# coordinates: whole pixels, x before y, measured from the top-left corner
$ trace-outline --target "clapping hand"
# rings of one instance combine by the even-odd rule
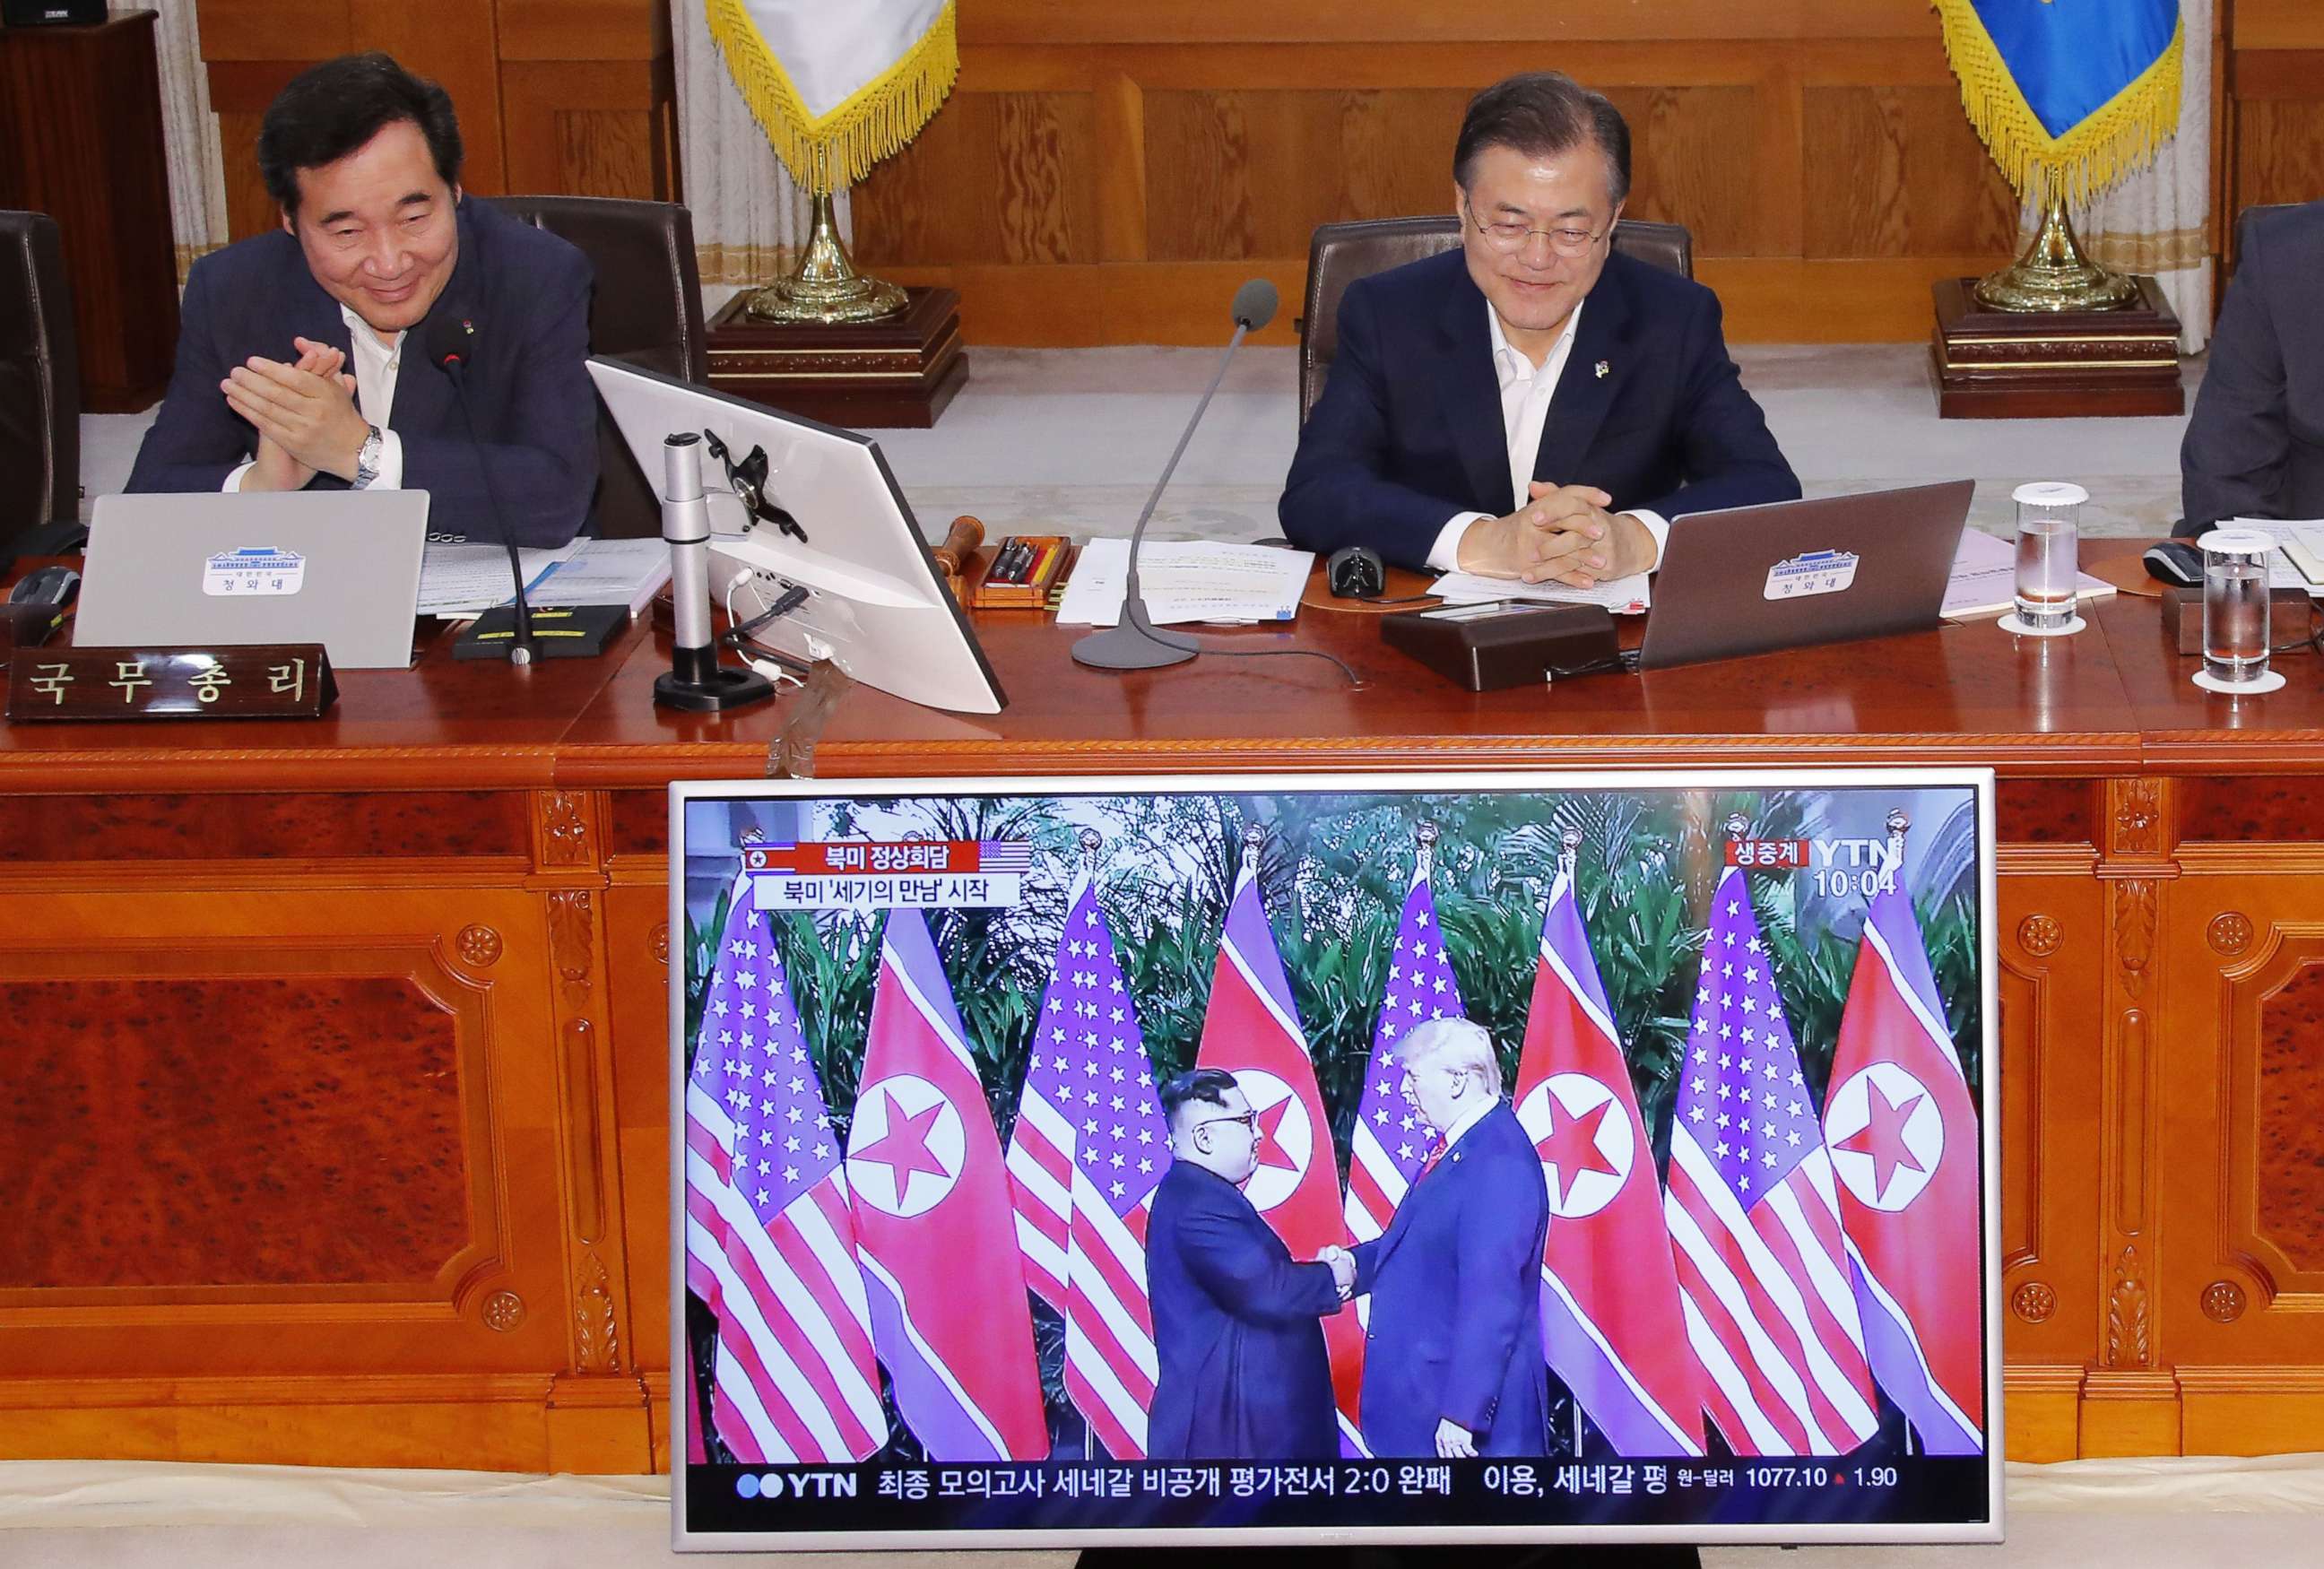
[[[344,371],[346,353],[331,346],[301,337],[293,339],[300,357],[290,365],[254,356],[218,383],[230,406],[256,429],[260,439],[252,469],[244,476],[244,490],[294,490],[303,487],[319,470],[350,479],[369,427],[355,406],[355,378]]]

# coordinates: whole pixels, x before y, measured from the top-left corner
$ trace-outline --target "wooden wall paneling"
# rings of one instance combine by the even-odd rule
[[[2324,1417],[2324,856],[2308,849],[2264,854],[2224,846],[2187,854],[2189,875],[2176,886],[2162,962],[2185,976],[2168,1067],[2165,1132],[2168,1169],[2186,1176],[2163,1188],[2160,1224],[2173,1244],[2161,1274],[2161,1301],[2173,1360],[2185,1384],[2188,1451],[2255,1454],[2308,1440]]]
[[[1758,145],[1757,90],[1748,87],[1677,87],[1641,88],[1615,86],[1605,89],[1630,125],[1633,143],[1633,191],[1627,211],[1639,219],[1683,223],[1692,232],[1698,254],[1746,255],[1760,252],[1766,198],[1761,174],[1764,161],[1784,151]]]
[[[12,1042],[65,1055],[42,1078],[57,1095],[9,1109],[8,1148],[51,1152],[14,1175],[23,1191],[48,1195],[0,1240],[0,1420],[13,1454],[108,1453],[255,1463],[445,1463],[539,1471],[557,1459],[547,1402],[553,1376],[567,1366],[576,1294],[566,1257],[550,961],[538,898],[489,879],[429,876],[347,898],[341,873],[305,863],[220,877],[217,865],[150,876],[132,896],[110,875],[60,900],[51,877],[0,885],[0,1005]],[[112,1426],[112,1407],[173,1398],[191,1407],[164,1427]],[[625,1448],[595,1457],[646,1463],[642,1396],[631,1398]],[[89,1190],[77,1173],[150,1173],[151,1189]],[[41,1021],[70,1014],[89,1024],[60,1034]],[[175,1397],[138,1392],[162,1380]]]
[[[198,0],[199,39],[203,60],[212,62],[327,59],[356,50],[352,0]]]
[[[222,168],[229,240],[242,240],[280,225],[280,210],[266,191],[257,166],[256,145],[264,111],[290,79],[321,58],[266,60],[224,60],[212,56],[207,65],[212,106],[219,119]]]
[[[465,152],[462,185],[486,196],[507,193],[494,6],[470,0],[347,0],[355,49],[385,51],[410,70],[438,81],[452,97],[459,116]]]
[[[962,13],[963,44],[1109,43],[1112,44],[1223,43],[1255,45],[1286,40],[1344,39],[1383,43],[1483,40],[1551,42],[1609,39],[1642,41],[1779,41],[1816,37],[1921,38],[1934,32],[1922,0],[1774,0],[1742,7],[1728,0],[1660,0],[1647,7],[1630,0],[1572,0],[1550,9],[1533,0],[1275,0],[1264,6],[1222,5],[1219,0],[1144,0],[1135,6],[1092,6],[1076,0],[983,0]]]
[[[666,999],[674,961],[682,964],[683,932],[673,938],[668,923],[669,894],[655,858],[640,856],[628,861],[605,895],[605,932],[610,1002],[606,1018],[613,1055],[612,1118],[619,1151],[621,1228],[626,1243],[630,1365],[649,1380],[669,1372],[672,1239],[669,1223],[669,1035]],[[670,1444],[664,1409],[653,1409],[654,1444],[659,1454]]]
[[[1144,93],[1137,79],[1116,69],[1099,80],[1093,105],[1097,170],[1095,202],[1100,259],[1111,263],[1148,261],[1149,254],[1149,216]]]
[[[669,0],[496,0],[500,58],[503,60],[646,60],[669,54],[672,50]]]
[[[1090,93],[968,93],[956,91],[905,155],[886,160],[853,192],[857,257],[870,266],[907,260],[924,264],[1008,263],[1039,265],[1095,262],[1099,254],[1095,108]]]
[[[2100,1010],[2098,975],[2091,959],[2103,944],[2104,904],[2088,849],[2004,846],[1997,885],[2001,1148],[2000,1195],[2004,1342],[2012,1373],[2032,1367],[2061,1375],[2010,1387],[2007,1417],[2008,1458],[2048,1462],[2079,1454],[2078,1403],[2081,1369],[2094,1359],[2100,1338],[2098,1146],[2099,1114],[2088,1023]]]
[[[512,60],[502,65],[501,82],[507,141],[507,179],[510,190],[530,194],[556,193],[662,200],[677,198],[677,162],[669,131],[669,93],[667,58],[658,61]]]
[[[2234,0],[2227,17],[2234,47],[2247,50],[2295,50],[2324,47],[2324,13],[2310,0]]]
[[[1887,257],[1958,254],[2006,255],[2015,245],[2016,205],[2015,194],[1965,119],[1958,89],[1948,86],[1830,86],[1809,88],[1804,95],[1805,186],[1804,255],[1820,258]]]

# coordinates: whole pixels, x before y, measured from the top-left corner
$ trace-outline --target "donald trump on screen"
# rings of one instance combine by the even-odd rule
[[[1360,1408],[1361,1431],[1376,1456],[1540,1455],[1545,1452],[1546,1369],[1541,1352],[1539,1289],[1549,1208],[1540,1160],[1506,1099],[1493,1042],[1485,1029],[1465,1019],[1445,1018],[1425,1023],[1407,1038],[1404,1052],[1404,1095],[1441,1137],[1383,1234],[1353,1249],[1357,1294],[1371,1296]]]

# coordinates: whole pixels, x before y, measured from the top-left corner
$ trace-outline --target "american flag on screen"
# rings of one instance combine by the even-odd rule
[[[716,1312],[718,1326],[710,1422],[734,1456],[746,1462],[828,1462],[865,1459],[888,1438],[837,1139],[808,1053],[767,914],[754,909],[745,878],[739,881],[715,957],[686,1099],[686,1253],[687,1285]]]
[[[1409,887],[1396,935],[1351,1145],[1344,1214],[1349,1232],[1358,1242],[1382,1235],[1438,1137],[1403,1099],[1401,1043],[1415,1029],[1430,1020],[1463,1016],[1463,1008],[1437,923],[1428,875],[1429,857],[1424,849]],[[1358,1299],[1359,1313],[1369,1322],[1369,1295]]]
[[[1717,888],[1675,1108],[1665,1204],[1691,1341],[1709,1379],[1706,1407],[1732,1449],[1742,1454],[1843,1454],[1873,1435],[1878,1422],[1840,1223],[1833,1172],[1740,869],[1729,869]]]
[[[1069,1396],[1113,1459],[1143,1459],[1147,1454],[1148,1422],[1158,1370],[1147,1278],[1145,1247],[1151,1197],[1168,1165],[1167,1135],[1138,1020],[1092,880],[1084,875],[1074,888],[1049,983],[1028,1048],[1028,1071],[1008,1158],[1028,1285],[1060,1311],[1066,1322],[1065,1382]]]

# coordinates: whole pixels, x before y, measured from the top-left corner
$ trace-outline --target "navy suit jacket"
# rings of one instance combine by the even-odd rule
[[[1147,1242],[1148,1276],[1159,1371],[1149,1417],[1148,1454],[1154,1459],[1334,1460],[1340,1455],[1334,1400],[1321,1317],[1342,1307],[1329,1265],[1298,1262],[1237,1186],[1191,1162],[1174,1161],[1156,1192]]]
[[[1362,544],[1398,565],[1420,568],[1439,532],[1456,512],[1510,513],[1524,498],[1515,495],[1484,298],[1458,249],[1353,281],[1338,310],[1338,347],[1324,387],[1302,433],[1279,506],[1279,521],[1295,545],[1319,552]],[[1584,301],[1574,343],[1550,405],[1533,477],[1554,485],[1589,485],[1613,495],[1612,512],[1643,508],[1666,516],[1799,498],[1800,487],[1726,351],[1717,296],[1693,281],[1614,253]]]
[[[1445,1158],[1412,1185],[1381,1237],[1356,1246],[1357,1293],[1371,1295],[1360,1403],[1360,1430],[1376,1456],[1434,1455],[1438,1424],[1446,1417],[1471,1432],[1480,1454],[1538,1455],[1546,1453],[1547,1375],[1540,1335],[1539,1290],[1549,1206],[1539,1158],[1508,1103],[1502,1101],[1471,1127]]]
[[[364,410],[372,422],[393,427],[403,448],[402,487],[429,492],[429,530],[534,546],[563,545],[587,521],[598,473],[595,392],[586,370],[593,268],[576,247],[467,197],[458,208],[458,260],[429,319],[474,322],[465,377],[476,439],[471,443],[447,374],[421,361],[418,327],[407,342],[388,419]],[[254,355],[290,363],[295,336],[351,350],[350,333],[339,304],[314,279],[296,238],[279,228],[233,245],[194,263],[184,298],[174,374],[160,414],[143,444],[126,489],[134,492],[212,492],[256,449],[256,429],[234,411],[217,388],[228,370]],[[346,489],[346,481],[318,474],[309,490]]]
[[[2324,518],[2324,306],[2319,306],[2318,280],[2324,277],[2324,200],[2286,211],[2255,216],[2248,224],[2236,272],[2228,286],[2209,352],[2209,362],[2182,444],[2182,536],[2199,535],[2221,520],[2240,516],[2297,520]]]

